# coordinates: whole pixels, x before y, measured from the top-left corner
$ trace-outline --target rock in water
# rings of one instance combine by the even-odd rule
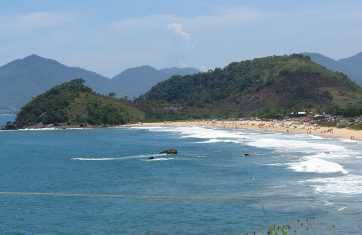
[[[156,158],[153,156],[148,157],[149,160],[152,160]]]
[[[175,149],[167,149],[162,151],[158,154],[177,154],[177,150]]]

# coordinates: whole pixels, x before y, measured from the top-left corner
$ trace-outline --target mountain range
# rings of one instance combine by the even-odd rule
[[[193,68],[170,68],[158,70],[150,66],[144,66],[128,69],[111,79],[91,71],[76,67],[70,67],[62,64],[54,60],[48,59],[35,55],[31,55],[21,59],[15,60],[7,64],[0,67],[0,112],[4,113],[11,112],[16,112],[34,97],[48,90],[54,86],[80,77],[86,81],[86,85],[101,94],[106,94],[113,92],[119,97],[125,97],[134,98],[139,96],[147,91],[159,82],[167,79],[174,75],[183,75],[196,73],[200,71]]]
[[[309,56],[314,62],[319,64],[331,70],[340,72],[344,73],[352,80],[361,86],[362,86],[362,52],[359,53],[353,56],[347,58],[336,60],[333,59],[319,53],[302,53],[305,55]]]
[[[181,92],[191,85],[187,83],[188,75],[201,76],[206,76],[205,73],[197,75],[200,71],[193,68],[178,68],[156,69],[147,65],[128,69],[117,75],[111,79],[96,73],[77,67],[70,67],[62,64],[54,60],[48,59],[35,55],[31,55],[22,59],[18,59],[0,67],[0,113],[16,112],[34,97],[46,91],[52,87],[76,78],[82,78],[86,81],[86,85],[101,94],[107,94],[113,91],[117,97],[125,97],[133,99],[142,95],[158,84],[168,84],[162,82],[175,75],[180,75],[178,82],[183,83],[185,88],[178,87],[172,92],[177,93]],[[318,53],[304,53],[304,55],[309,56],[313,62],[333,71],[338,71],[344,73],[356,83],[362,86],[362,52],[356,55],[348,58],[338,60],[334,60]],[[211,97],[206,99],[214,99],[218,97],[224,97],[232,87],[227,85],[232,81],[222,79],[219,74],[219,68],[213,71],[215,90],[199,90],[200,94],[189,93],[187,96],[194,95],[193,99],[188,99],[188,103],[201,102],[209,95],[203,95],[209,91]],[[269,71],[265,71],[265,74],[257,74],[239,70],[239,75],[234,74],[235,77],[248,75],[251,79],[253,76],[262,77],[265,81]],[[249,105],[245,100],[247,96],[234,96],[233,100],[237,99],[240,104]],[[157,96],[161,97],[162,94],[156,94],[154,88],[151,97],[150,95],[144,96],[153,99]],[[225,101],[220,100],[217,102],[224,102],[224,107],[232,107]],[[243,82],[249,81],[251,87],[253,80],[247,79]],[[266,65],[265,64],[253,64],[257,67]],[[222,83],[226,81],[227,88],[224,89],[225,84]],[[302,81],[306,76],[300,76]],[[236,86],[242,85],[237,82]],[[197,97],[202,94],[202,98]],[[175,88],[172,84],[171,89]],[[250,103],[256,105],[256,103]]]
[[[132,99],[136,98],[143,94],[154,86],[160,82],[168,79],[174,75],[185,75],[194,74],[199,72],[199,70],[192,68],[177,68],[179,67],[167,68],[158,70],[148,65],[140,66],[141,67],[131,68],[126,70],[112,78],[110,83],[112,86],[117,88],[116,93],[122,96],[126,96]]]

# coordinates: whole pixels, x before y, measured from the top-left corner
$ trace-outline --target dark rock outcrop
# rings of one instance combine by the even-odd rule
[[[172,148],[171,149],[167,149],[160,152],[159,154],[177,154],[177,150]]]
[[[13,122],[7,122],[7,124],[3,126],[0,126],[0,130],[15,130],[16,128],[16,124]]]

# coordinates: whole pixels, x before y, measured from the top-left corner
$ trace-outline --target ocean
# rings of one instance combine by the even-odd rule
[[[290,225],[289,234],[362,234],[362,142],[294,134],[270,133],[239,129],[231,130],[216,128],[190,127],[132,127],[124,128],[55,130],[0,131],[0,234],[247,234],[267,234],[269,224]],[[178,155],[163,155],[157,153],[167,148],[177,148]]]

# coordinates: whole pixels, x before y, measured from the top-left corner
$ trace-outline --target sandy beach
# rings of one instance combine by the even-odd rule
[[[165,122],[145,123],[131,124],[127,126],[194,126],[215,127],[233,129],[249,129],[272,132],[295,133],[314,135],[318,136],[334,138],[343,138],[353,140],[357,140],[362,141],[362,130],[355,130],[344,128],[328,127],[324,127],[313,124],[307,122],[284,120],[286,121],[271,121],[253,120],[231,121],[202,120],[201,120],[196,120],[192,121],[185,121]]]

